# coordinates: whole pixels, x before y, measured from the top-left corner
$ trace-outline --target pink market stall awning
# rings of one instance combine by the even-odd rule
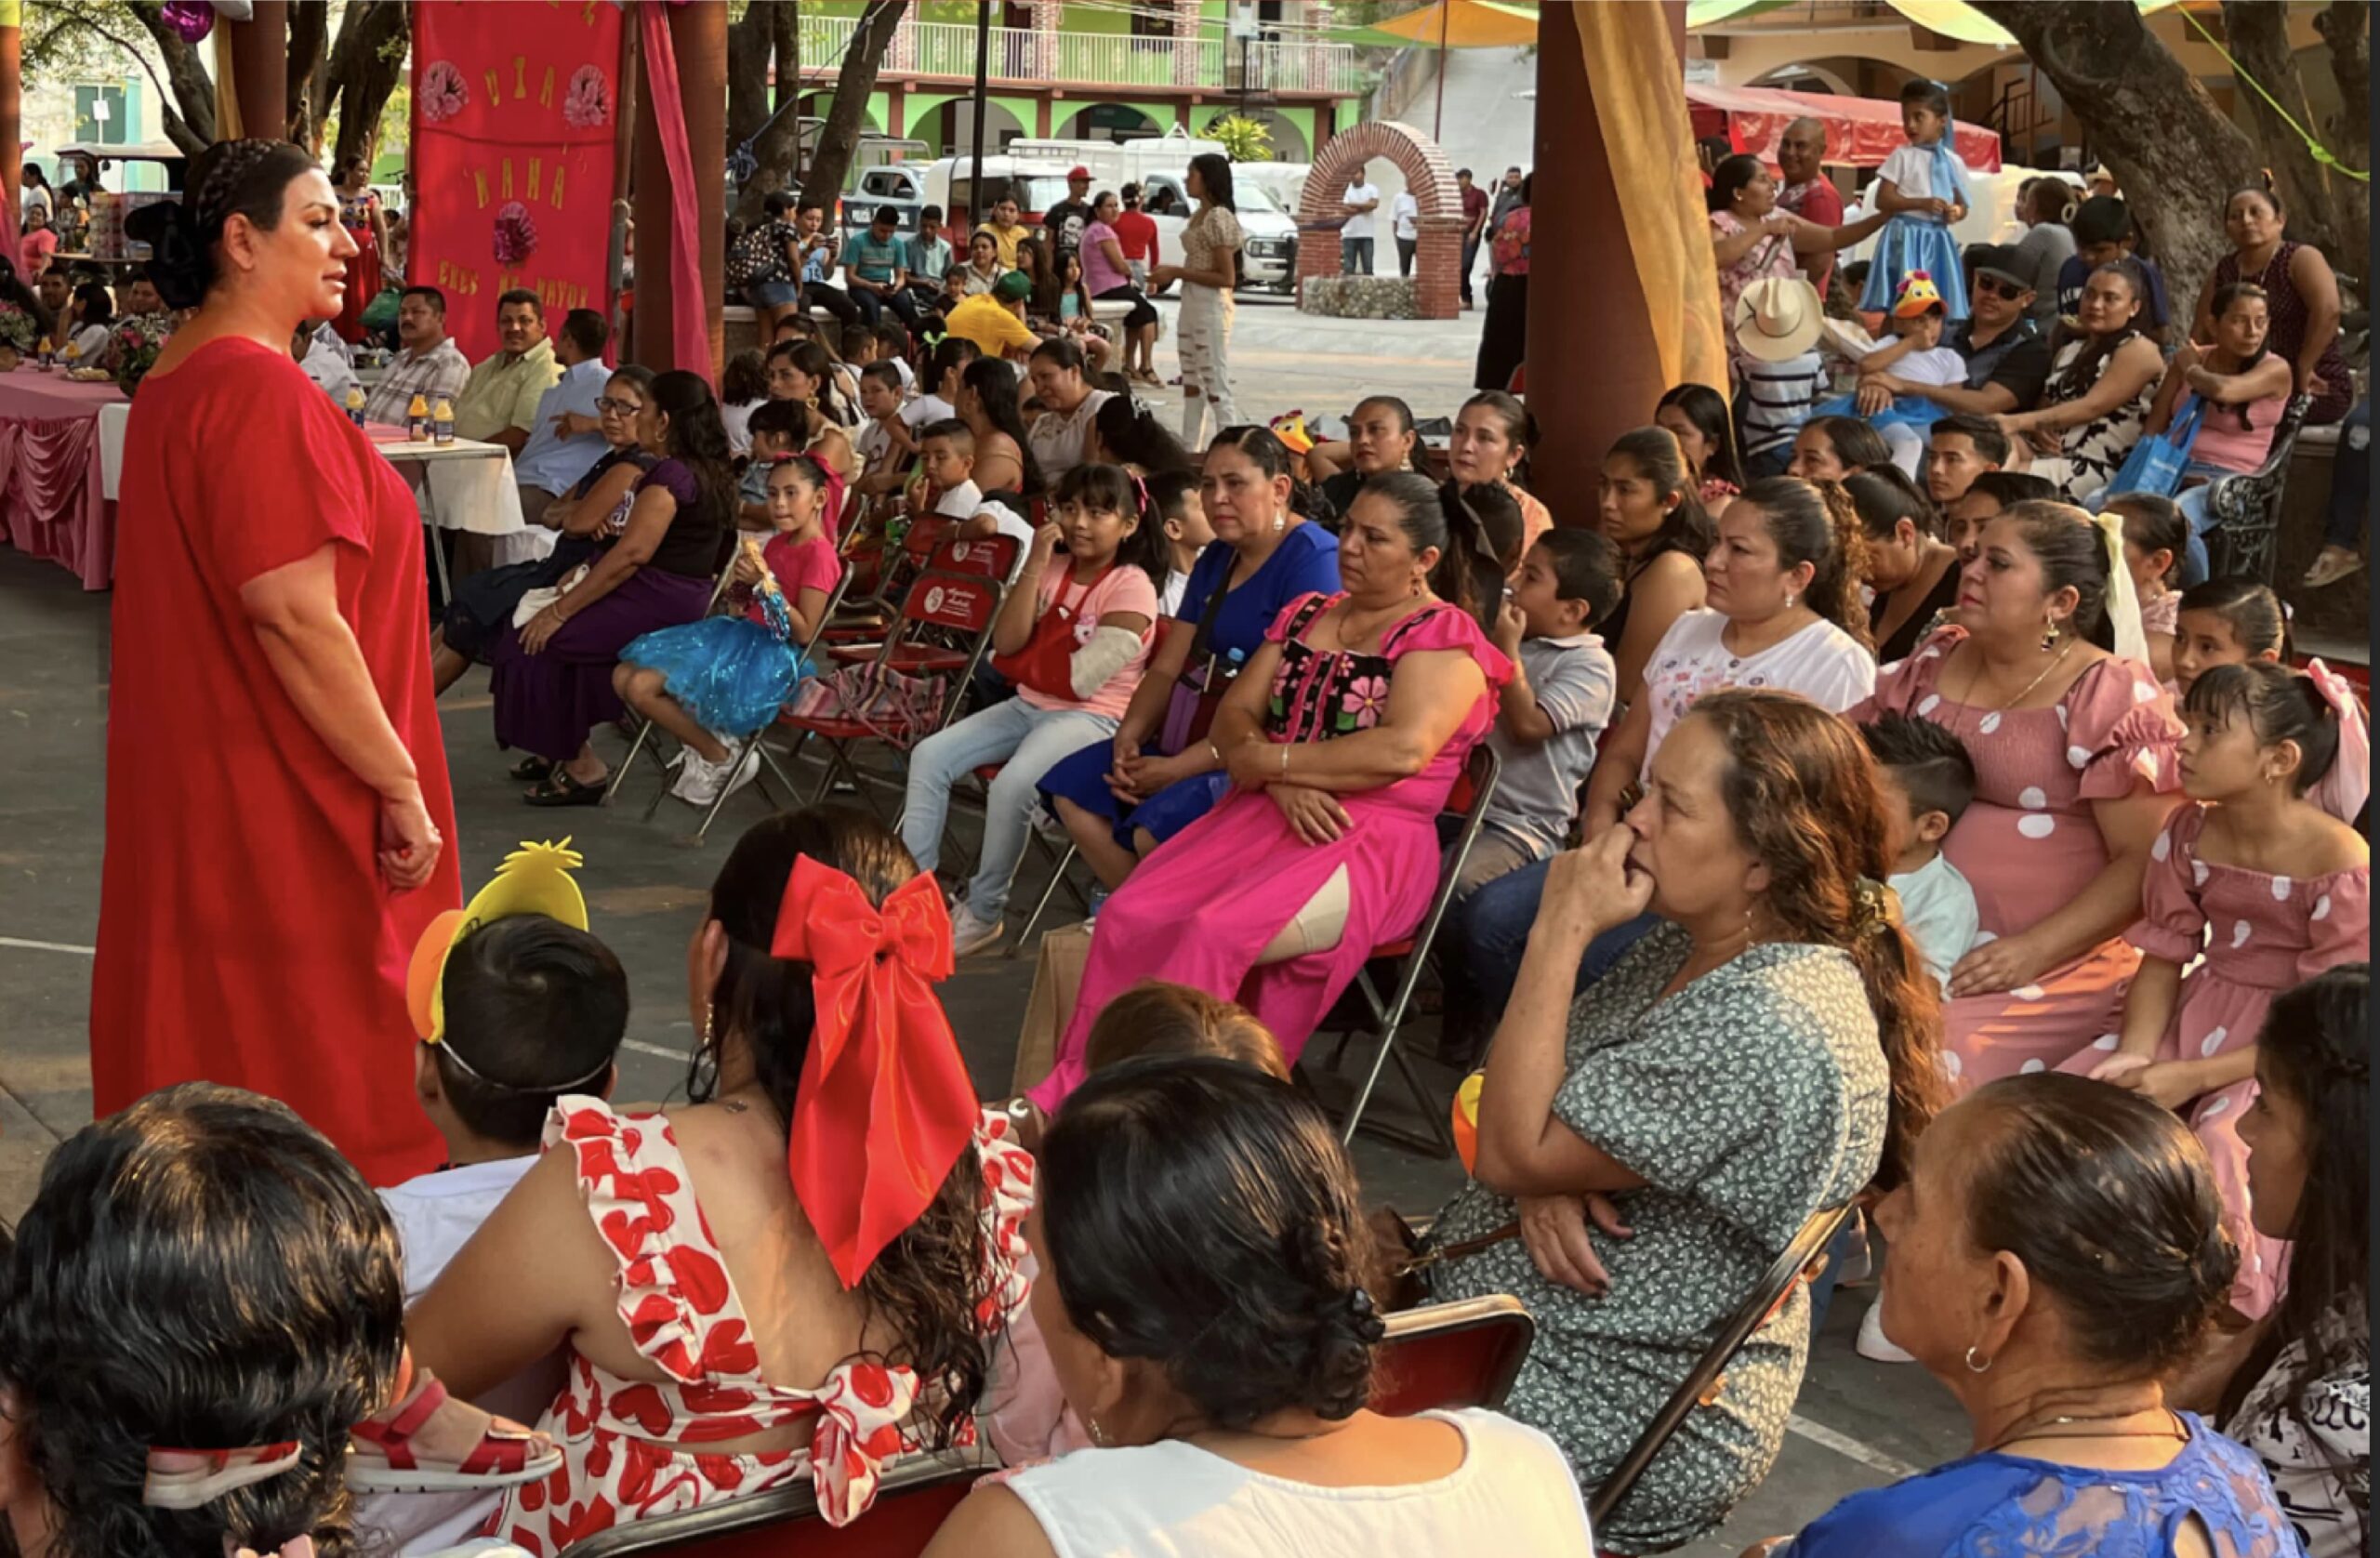
[[[1752,153],[1774,165],[1777,145],[1785,127],[1800,117],[1814,118],[1825,126],[1827,137],[1826,162],[1865,167],[1878,166],[1891,152],[1906,143],[1898,103],[1835,95],[1687,83],[1685,91],[1697,138],[1725,136],[1736,150]],[[1969,167],[1978,172],[1997,172],[2002,165],[2000,137],[1990,129],[1961,122],[1954,130],[1954,150]]]

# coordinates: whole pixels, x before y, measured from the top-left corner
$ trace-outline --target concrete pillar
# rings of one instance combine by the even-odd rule
[[[284,139],[287,134],[287,0],[255,0],[253,18],[246,22],[226,22],[242,135],[246,139]]]
[[[1063,0],[1030,0],[1031,43],[1035,79],[1046,85],[1057,79],[1059,61],[1059,33],[1063,13]],[[1046,137],[1049,133],[1045,127],[1039,134]]]
[[[1555,515],[1584,523],[1596,503],[1601,458],[1619,433],[1650,423],[1657,399],[1667,389],[1612,177],[1614,149],[1606,140],[1585,72],[1581,42],[1567,6],[1540,7],[1533,168],[1549,176],[1532,182],[1530,292],[1526,356],[1527,400],[1540,424],[1540,442],[1531,453],[1532,489]],[[1682,55],[1683,0],[1663,0]],[[1569,306],[1575,299],[1594,299],[1593,308]],[[1698,277],[1680,284],[1710,284]]]
[[[1175,47],[1172,80],[1176,86],[1190,87],[1201,85],[1199,77],[1201,0],[1172,0],[1172,19]],[[1189,123],[1185,115],[1182,123]]]
[[[691,152],[709,352],[708,362],[678,363],[670,328],[675,285],[669,260],[674,222],[669,196],[674,184],[661,150],[649,74],[641,80],[636,103],[634,199],[638,259],[634,360],[657,371],[681,367],[708,375],[716,383],[723,354],[722,297],[724,261],[724,160],[727,19],[725,0],[699,0],[666,9]],[[640,53],[640,73],[650,70],[649,57]],[[626,24],[639,25],[638,12],[631,7]]]
[[[1308,90],[1320,91],[1328,88],[1328,33],[1334,23],[1335,8],[1328,0],[1317,0],[1308,7],[1308,18],[1312,31],[1308,36],[1308,46],[1304,51],[1304,85]]]
[[[917,21],[913,11],[905,10],[896,25],[884,67],[889,75],[915,73],[918,51]],[[898,130],[888,127],[888,133],[898,135]]]

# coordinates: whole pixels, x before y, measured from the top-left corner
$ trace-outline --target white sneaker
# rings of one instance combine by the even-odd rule
[[[683,752],[684,761],[669,794],[694,807],[707,807],[718,799],[730,776],[731,767],[727,761],[714,763],[690,747]]]
[[[998,943],[1004,933],[1004,920],[986,921],[977,919],[962,902],[952,914],[953,958],[962,958],[991,948]]]
[[[761,761],[760,747],[756,740],[746,751],[740,763],[735,767],[733,777],[726,785],[727,793],[732,794],[752,783],[758,776]]]
[[[1863,1317],[1855,1344],[1855,1351],[1862,1357],[1875,1362],[1902,1364],[1915,1362],[1914,1355],[1895,1344],[1885,1334],[1883,1327],[1881,1296],[1877,1301],[1869,1307]]]

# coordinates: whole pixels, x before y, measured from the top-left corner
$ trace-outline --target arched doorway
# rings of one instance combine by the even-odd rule
[[[1417,316],[1429,320],[1458,317],[1461,218],[1459,193],[1448,159],[1436,142],[1414,127],[1398,122],[1372,121],[1329,138],[1306,179],[1300,204],[1299,282],[1342,275],[1341,249],[1334,238],[1341,194],[1361,165],[1382,157],[1395,165],[1419,206],[1415,297]],[[1386,230],[1386,213],[1382,212],[1379,226]]]
[[[1103,103],[1085,106],[1060,123],[1055,138],[1118,141],[1156,137],[1163,131],[1154,119],[1140,110],[1124,104]]]
[[[940,155],[968,156],[972,145],[972,101],[967,98],[957,98],[942,105],[912,124],[909,133],[912,138],[924,140]],[[1000,153],[1009,142],[1030,133],[1019,116],[998,99],[986,99],[984,141],[986,157]]]
[[[830,90],[820,90],[805,94],[797,112],[801,117],[824,120],[831,111],[836,94]],[[871,110],[864,108],[862,112],[861,132],[866,134],[881,134],[883,127]]]
[[[1312,160],[1308,138],[1296,123],[1271,108],[1255,108],[1248,111],[1247,116],[1263,125],[1270,134],[1270,149],[1266,160],[1286,163],[1302,163]],[[1226,107],[1216,111],[1208,116],[1207,123],[1241,112],[1236,107]]]

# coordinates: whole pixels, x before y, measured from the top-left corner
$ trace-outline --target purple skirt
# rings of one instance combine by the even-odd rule
[[[491,653],[495,734],[499,744],[559,763],[575,758],[594,727],[618,720],[626,711],[612,684],[620,650],[643,633],[700,619],[708,606],[714,580],[643,567],[593,605],[573,614],[538,654],[523,653],[518,628],[507,624]]]

